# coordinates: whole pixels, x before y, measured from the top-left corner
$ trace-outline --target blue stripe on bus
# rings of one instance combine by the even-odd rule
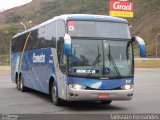
[[[146,57],[146,48],[145,44],[141,44],[139,45],[140,51],[140,57]]]
[[[51,76],[52,75],[54,74],[55,76],[55,70],[53,60],[52,52],[51,48],[44,48],[46,49],[41,49],[26,51],[24,54],[24,56],[22,66],[22,73],[24,80],[24,85],[30,88],[36,89],[37,90],[48,94],[49,93],[49,89],[48,84],[49,86],[49,80]],[[14,53],[12,61],[12,72],[13,70],[12,78],[15,83],[15,80],[13,79],[15,75],[15,73],[19,71],[16,71],[16,67],[17,67],[19,62],[17,62],[19,57],[20,57],[21,53],[22,52],[17,52],[19,53]],[[45,55],[45,61],[41,61],[37,59],[37,63],[35,58],[35,62],[33,64],[33,55],[38,55],[36,56]],[[57,87],[57,96],[58,94],[58,84]]]

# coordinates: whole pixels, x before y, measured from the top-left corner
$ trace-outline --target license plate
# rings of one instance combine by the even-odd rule
[[[108,94],[98,94],[98,98],[101,99],[107,99],[111,96]]]

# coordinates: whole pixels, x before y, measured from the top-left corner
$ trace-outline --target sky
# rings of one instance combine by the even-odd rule
[[[23,5],[32,1],[33,0],[0,0],[0,12],[5,11],[3,10],[9,9],[14,7]]]

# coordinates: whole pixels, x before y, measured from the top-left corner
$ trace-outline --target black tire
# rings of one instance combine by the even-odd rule
[[[18,89],[22,92],[26,92],[27,90],[27,89],[24,85],[24,83],[22,75],[21,76],[20,74],[19,78],[18,82],[19,81],[18,85]]]
[[[16,87],[19,91],[19,87],[18,82],[17,80]]]
[[[16,88],[19,90],[18,77],[17,73],[15,78],[16,82]]]
[[[61,99],[57,97],[56,90],[56,86],[55,82],[53,82],[51,90],[51,96],[53,104],[55,104],[57,106],[61,106],[62,104],[62,100]]]
[[[111,104],[112,100],[105,100],[100,102],[102,103],[100,104],[107,104],[107,105]]]
[[[20,89],[20,80],[18,76],[17,79],[17,85],[16,86],[19,91]]]

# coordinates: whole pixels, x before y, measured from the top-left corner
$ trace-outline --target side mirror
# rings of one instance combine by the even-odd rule
[[[68,56],[72,55],[72,48],[71,39],[70,35],[66,34],[65,33],[64,40],[64,53],[67,57]]]
[[[132,42],[136,41],[139,45],[140,53],[140,57],[146,57],[146,48],[145,43],[143,39],[137,36],[133,37],[132,38]]]

